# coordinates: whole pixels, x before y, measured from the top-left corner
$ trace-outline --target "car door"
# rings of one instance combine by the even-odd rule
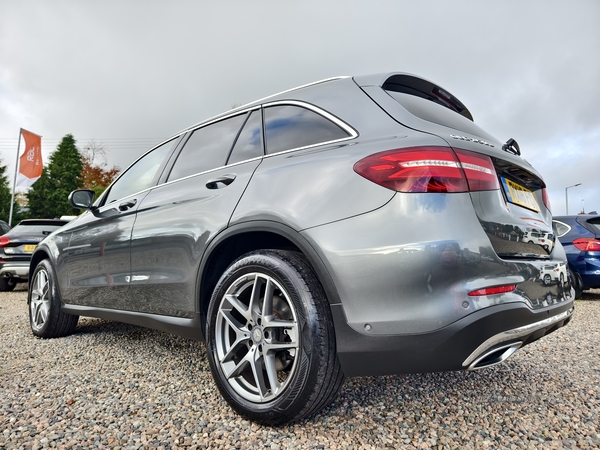
[[[132,234],[131,260],[132,268],[131,282],[132,304],[136,311],[157,314],[192,318],[196,311],[196,280],[201,257],[208,243],[213,237],[227,226],[233,211],[261,160],[263,153],[261,110],[256,109],[202,127],[193,131],[177,157],[165,183],[154,188],[144,199],[138,211]]]
[[[109,188],[108,192],[103,195],[99,208],[85,212],[78,220],[77,224],[72,230],[69,244],[64,253],[69,279],[66,295],[70,302],[77,305],[124,310],[131,310],[129,287],[131,279],[130,239],[136,213],[142,201],[148,194],[148,189],[155,185],[168,158],[179,139],[175,139],[163,144],[144,155],[124,172]]]

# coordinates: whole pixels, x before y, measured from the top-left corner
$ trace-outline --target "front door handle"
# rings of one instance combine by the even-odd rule
[[[124,202],[119,205],[119,210],[121,211],[125,211],[135,206],[138,200],[134,199],[133,200]]]
[[[236,178],[236,174],[228,174],[209,180],[206,184],[207,189],[218,189],[227,186],[233,182]]]

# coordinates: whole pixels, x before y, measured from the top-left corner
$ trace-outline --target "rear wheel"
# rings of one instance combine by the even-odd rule
[[[13,278],[9,277],[10,278],[0,278],[0,292],[7,292],[11,291],[15,289],[17,283],[16,282]]]
[[[33,334],[39,337],[47,338],[62,337],[70,334],[75,330],[79,316],[66,314],[61,309],[61,301],[58,292],[56,277],[52,266],[49,260],[42,260],[37,266],[32,277],[32,282],[29,288],[28,297],[30,324]]]
[[[304,417],[316,412],[331,402],[341,386],[344,378],[337,356],[331,314],[324,292],[305,259],[300,255],[292,252],[268,250],[247,254],[230,266],[222,276],[212,296],[208,311],[207,338],[208,355],[213,376],[222,395],[237,412],[257,422],[272,425],[281,425]]]
[[[582,280],[579,274],[571,269],[570,265],[568,269],[569,271],[569,277],[571,281],[573,287],[575,291],[575,299],[579,299],[582,296],[584,288]]]

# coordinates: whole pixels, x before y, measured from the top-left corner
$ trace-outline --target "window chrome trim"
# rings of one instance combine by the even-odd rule
[[[556,230],[556,237],[559,238],[565,235],[571,231],[572,227],[569,225],[559,220],[556,220],[556,219],[552,221],[555,222],[559,223],[564,226],[567,227],[567,231],[566,232],[559,235],[557,231],[559,230]]]
[[[208,120],[192,126],[183,131],[183,133],[189,132],[191,133],[196,131],[199,129],[213,124],[233,117],[239,115],[246,114],[253,111],[258,110],[262,107],[260,105],[256,105],[246,109],[240,109],[225,115],[220,116],[216,116]]]
[[[242,112],[246,112],[252,110],[260,108],[262,103],[271,98],[301,89],[326,82],[350,78],[350,76],[338,76],[336,77],[331,77],[306,84],[282,91],[250,102],[240,106],[225,113],[222,113],[211,117],[205,121],[197,123],[183,130],[181,133],[191,131],[219,120],[227,118]]]
[[[287,105],[302,107],[310,110],[330,121],[334,123],[350,135],[343,138],[321,142],[305,146],[288,149],[274,153],[265,155],[265,159],[273,156],[323,145],[332,144],[349,140],[354,139],[359,136],[359,133],[351,126],[332,114],[316,106],[306,102],[295,100],[282,100],[263,104],[263,108],[274,106],[289,106]],[[265,150],[267,150],[267,138],[265,134],[264,138],[265,142]]]

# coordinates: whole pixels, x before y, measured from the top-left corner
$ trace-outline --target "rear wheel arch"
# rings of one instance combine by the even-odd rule
[[[235,225],[224,231],[210,243],[201,261],[197,284],[197,288],[202,325],[204,335],[206,324],[206,316],[211,296],[221,276],[230,265],[241,256],[247,253],[258,250],[281,250],[294,251],[302,254],[308,262],[324,290],[330,304],[340,303],[340,299],[332,279],[323,262],[313,247],[298,232],[287,226],[276,222],[262,221],[257,221]]]
[[[50,257],[48,253],[43,248],[38,250],[37,250],[32,257],[31,262],[30,260],[29,274],[28,278],[29,278],[28,284],[30,285],[32,280],[32,276],[35,269],[40,262],[45,259],[49,259]]]

